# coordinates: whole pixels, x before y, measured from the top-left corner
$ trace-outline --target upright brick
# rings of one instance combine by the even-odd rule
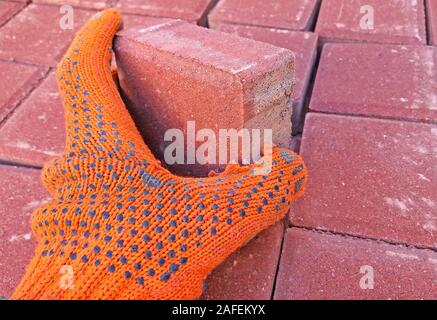
[[[70,5],[76,7],[80,7],[93,9],[100,10],[111,7],[111,6],[115,5],[116,1],[117,0],[33,0],[33,3],[49,4],[62,6],[63,5]]]
[[[0,297],[9,297],[17,285],[24,273],[25,267],[32,257],[35,246],[35,242],[30,229],[30,225],[31,213],[42,204],[49,200],[49,196],[44,190],[40,182],[38,170],[19,168],[8,166],[0,166],[0,217],[1,217],[0,230]]]
[[[279,259],[282,240],[284,231],[284,227],[283,223],[279,223],[260,234],[248,244],[233,254],[221,265],[210,274],[206,282],[206,289],[204,293],[204,298],[211,300],[270,300],[273,292],[273,288]]]
[[[247,128],[272,129],[274,143],[289,147],[291,138],[291,104],[290,99],[293,77],[293,55],[290,51],[259,42],[199,27],[180,21],[172,21],[148,28],[128,30],[119,34],[115,41],[115,49],[123,92],[130,109],[146,141],[163,161],[164,148],[171,142],[164,142],[165,131],[174,128],[186,129],[187,121],[194,121],[198,130],[208,128],[214,130],[218,136],[218,129],[234,129]],[[187,174],[191,169],[193,174],[204,175],[218,166],[195,166],[175,165],[171,167],[178,172]]]
[[[422,299],[437,300],[437,252],[429,250],[422,250],[380,243],[373,241],[319,233],[294,228],[288,230],[285,238],[274,298],[280,300],[320,299],[333,300],[367,300]]]
[[[292,113],[293,136],[302,130],[302,121],[303,111],[308,86],[315,63],[317,55],[317,45],[318,37],[315,33],[293,31],[270,28],[264,28],[248,26],[225,24],[219,24],[216,30],[236,34],[240,36],[268,43],[280,47],[288,49],[294,53],[295,57],[295,77],[293,91],[293,115]]]
[[[117,8],[123,12],[150,16],[180,19],[187,21],[196,23],[200,25],[206,25],[206,20],[207,14],[211,8],[218,0],[119,0],[117,6]]]
[[[64,116],[61,99],[57,88],[54,74],[51,74],[22,104],[0,130],[0,160],[17,163],[41,167],[47,162],[55,157],[59,156],[64,152],[65,131]]]
[[[73,38],[76,32],[93,12],[86,11],[79,9],[74,9],[74,30],[66,29],[62,29],[60,25],[60,20],[63,15],[60,11],[58,6],[35,5],[31,4],[23,10],[5,25],[0,29],[0,59],[43,65],[55,66],[65,52]]]
[[[9,62],[0,61],[0,68],[2,71],[2,75],[0,78],[0,90],[1,94],[0,99],[0,122],[6,117],[29,92],[30,90],[34,88],[45,74],[47,70],[45,68],[25,65]]]
[[[331,113],[342,113],[428,121],[437,122],[437,48],[425,46],[376,45],[368,44],[327,44],[323,50],[311,99],[310,108],[313,110]]]
[[[435,185],[437,178],[437,126],[410,122],[404,122],[329,115],[310,113],[306,118],[301,149],[301,154],[308,168],[310,177],[304,198],[293,205],[291,221],[295,225],[412,245],[437,248],[437,189]]]
[[[430,44],[435,45],[433,46],[437,45],[437,1],[435,0],[426,0],[428,18],[427,16],[428,25],[429,37]]]
[[[418,1],[414,0],[388,0],[384,1],[376,0],[323,0],[317,22],[316,31],[320,36],[322,42],[342,42],[346,41],[369,42],[400,44],[426,44],[426,28],[424,4],[423,0]],[[373,24],[371,23],[372,18],[373,13]]]
[[[0,4],[0,26],[1,26],[22,9],[25,5],[24,3],[16,2],[1,1]]]
[[[233,24],[248,25],[293,30],[309,30],[313,24],[319,0],[295,0],[291,1],[285,0],[279,0],[274,2],[262,0],[221,0],[208,17],[209,25],[214,28],[221,24]]]

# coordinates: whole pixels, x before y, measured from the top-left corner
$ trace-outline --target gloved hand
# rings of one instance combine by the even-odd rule
[[[64,100],[67,136],[65,156],[48,163],[43,170],[43,183],[54,199],[33,213],[32,229],[38,243],[35,255],[12,299],[192,299],[201,296],[203,281],[212,270],[234,251],[264,229],[282,219],[289,209],[290,202],[303,194],[307,173],[302,159],[291,151],[274,148],[272,156],[272,171],[263,175],[255,174],[256,165],[248,167],[231,166],[221,174],[203,179],[178,177],[163,168],[144,143],[117,90],[110,72],[111,46],[114,35],[120,26],[121,18],[117,10],[109,9],[99,14],[87,23],[78,34],[58,67],[58,85]],[[65,282],[66,270],[72,278]]]

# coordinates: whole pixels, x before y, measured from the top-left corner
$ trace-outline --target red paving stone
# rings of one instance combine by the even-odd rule
[[[32,89],[34,88],[43,77],[47,71],[45,68],[25,65],[9,62],[0,61],[0,68],[2,72],[2,76],[0,78],[0,92],[2,93],[0,97],[0,123],[17,105],[28,93]]]
[[[62,15],[57,6],[36,5],[31,4],[23,10],[0,29],[0,59],[13,60],[35,64],[55,66],[58,62],[68,47],[74,36],[75,32],[82,26],[85,21],[93,12],[76,9],[74,11],[74,24],[75,30],[65,30],[61,29],[59,22]]]
[[[309,171],[309,181],[304,198],[294,204],[292,222],[295,225],[384,240],[399,243],[437,248],[437,191],[435,184],[437,177],[437,126],[425,124],[329,115],[310,113],[307,117],[300,151]]]
[[[0,27],[23,8],[25,4],[23,3],[15,2],[11,2],[1,1],[0,4]]]
[[[206,282],[206,290],[203,297],[210,300],[270,300],[273,292],[273,288],[284,230],[284,225],[280,223],[263,232],[245,246],[233,254],[209,276]]]
[[[317,35],[313,33],[274,29],[275,28],[264,28],[238,25],[222,24],[217,27],[217,30],[236,34],[240,36],[253,39],[259,41],[269,43],[273,45],[291,50],[295,55],[295,83],[293,89],[293,113],[292,118],[293,130],[293,134],[301,133],[302,125],[301,121],[302,117],[304,104],[310,78],[317,56],[317,43],[318,39]]]
[[[93,9],[100,10],[113,6],[116,2],[116,0],[32,0],[33,3],[47,4],[56,5],[70,5],[76,7],[80,7]]]
[[[315,16],[318,0],[296,0],[292,1],[284,0],[278,0],[273,3],[269,1],[261,0],[221,0],[208,16],[209,25],[214,28],[221,24],[235,24],[277,28],[280,29],[297,30],[301,31],[305,30],[309,30],[313,23]]]
[[[39,177],[40,174],[38,170],[19,168],[8,166],[0,166],[0,215],[1,219],[0,230],[0,251],[1,255],[0,264],[0,297],[9,297],[19,282],[27,264],[32,256],[35,245],[34,237],[31,234],[30,225],[31,213],[42,204],[49,200],[48,195],[43,189]]]
[[[64,150],[65,133],[64,115],[60,96],[57,87],[54,74],[51,74],[18,108],[11,117],[0,130],[0,160],[17,163],[41,167],[47,162],[57,156],[61,155]]]
[[[171,19],[144,16],[123,14],[122,19],[123,17],[123,30],[126,30],[132,28],[146,28],[163,23],[171,21]]]
[[[437,64],[437,47],[419,46],[375,45],[369,44],[329,44],[324,47],[317,75],[310,105],[311,110],[333,113],[340,113],[433,121],[437,123]]]
[[[426,25],[424,4],[423,0],[418,1],[404,0],[324,0],[322,3],[316,27],[316,31],[323,42],[332,41],[350,41],[371,42],[404,44],[426,44]],[[366,17],[366,10],[362,14],[360,10],[364,6],[371,6],[374,11],[374,24],[373,29],[362,29],[361,24],[362,17]]]
[[[436,45],[437,45],[437,1],[435,0],[426,0],[428,23],[429,39],[431,44]]]
[[[195,120],[196,129],[210,128],[218,131],[218,129],[263,128],[273,129],[273,139],[275,144],[289,146],[291,141],[291,109],[289,95],[291,94],[293,74],[292,70],[293,56],[292,52],[263,43],[203,28],[181,21],[161,24],[159,28],[139,29],[120,33],[115,42],[115,50],[120,73],[120,82],[132,113],[147,142],[155,153],[163,158],[165,145],[164,134],[168,129],[177,128],[186,129],[186,121]],[[186,174],[191,169],[194,175],[205,175],[218,166],[194,166],[176,165],[171,167],[176,172]]]
[[[116,7],[123,12],[136,14],[185,20],[191,22],[195,22],[201,25],[206,25],[206,17],[209,10],[216,1],[217,0],[119,0]]]
[[[422,250],[345,237],[325,234],[293,228],[287,231],[285,238],[274,298],[278,300],[298,299],[352,299],[356,300],[373,299],[437,299],[437,252],[429,250]],[[364,277],[372,273],[374,277],[373,289],[362,290],[360,284],[369,284]]]

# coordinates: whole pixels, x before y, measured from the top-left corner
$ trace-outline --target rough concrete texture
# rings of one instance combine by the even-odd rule
[[[313,68],[314,68],[317,56],[317,48],[318,38],[317,34],[306,32],[283,30],[272,28],[265,28],[249,26],[226,24],[220,24],[216,29],[220,31],[237,34],[237,35],[259,41],[269,43],[276,46],[288,49],[294,53],[295,57],[295,77],[292,96],[293,96],[293,111],[292,118],[293,136],[302,131],[305,99]]]

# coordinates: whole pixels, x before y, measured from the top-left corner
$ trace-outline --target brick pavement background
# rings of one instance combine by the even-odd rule
[[[0,215],[0,296],[8,297],[18,282],[32,253],[34,243],[28,224],[32,210],[49,198],[38,180],[40,169],[45,162],[63,152],[63,114],[53,75],[54,68],[74,35],[74,30],[59,29],[59,5],[68,3],[74,7],[75,30],[96,10],[116,5],[124,14],[126,28],[151,26],[166,18],[179,18],[193,23],[293,50],[296,58],[296,84],[293,96],[293,148],[300,149],[309,169],[310,177],[306,196],[292,206],[289,219],[264,232],[232,256],[208,278],[204,299],[383,299],[414,298],[437,299],[437,73],[436,68],[437,0],[298,0],[294,1],[230,0],[98,0],[62,0],[8,1],[0,0]],[[374,12],[374,28],[363,29],[361,25],[370,5]],[[373,290],[366,281],[370,273],[374,275]]]

